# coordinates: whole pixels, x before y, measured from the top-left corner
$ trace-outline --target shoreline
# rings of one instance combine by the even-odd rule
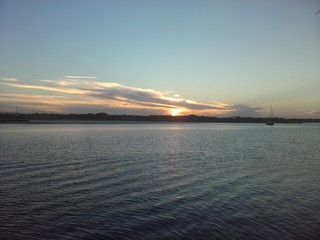
[[[8,120],[10,121],[0,121],[0,124],[31,124],[29,125],[37,124],[180,124],[203,123],[211,123],[234,124],[265,124],[265,122],[249,121],[151,121],[145,120],[147,121],[143,121],[115,120],[24,120],[16,121],[12,120],[12,121]],[[273,122],[276,124],[292,124],[315,123],[320,123],[318,122],[298,122],[283,121],[279,122]]]
[[[151,115],[147,116],[141,115],[109,115],[105,113],[100,113],[92,114],[94,113],[82,114],[49,114],[45,113],[25,114],[16,114],[0,113],[0,124],[12,123],[13,124],[121,124],[162,123],[260,123],[265,124],[269,122],[276,124],[282,123],[283,124],[290,124],[315,123],[320,123],[320,119],[292,118],[269,118],[247,117],[231,116],[233,117],[222,117],[208,116],[188,115],[175,116],[167,115]]]

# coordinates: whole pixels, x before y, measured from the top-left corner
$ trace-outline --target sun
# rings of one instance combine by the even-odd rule
[[[173,109],[170,111],[170,115],[173,116],[178,116],[182,111],[183,113],[183,110],[178,108],[174,108],[176,109]]]

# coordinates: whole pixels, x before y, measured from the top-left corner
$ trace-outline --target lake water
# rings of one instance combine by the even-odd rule
[[[54,124],[42,125],[22,124],[16,125],[0,124],[0,239],[283,239],[320,239],[320,124],[285,125],[267,126],[263,124],[194,124]]]

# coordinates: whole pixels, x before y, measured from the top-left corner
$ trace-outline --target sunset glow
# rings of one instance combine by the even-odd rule
[[[206,1],[199,3],[195,1],[187,1],[182,4],[178,1],[95,1],[91,2],[80,0],[58,4],[54,1],[33,1],[29,3],[22,1],[1,1],[0,36],[0,112],[15,112],[16,105],[21,112],[54,112],[87,113],[105,112],[109,114],[139,114],[144,115],[163,114],[175,116],[180,115],[238,116],[261,117],[268,117],[268,109],[272,104],[275,117],[320,118],[319,44],[320,34],[319,27],[320,15],[313,14],[320,8],[317,1],[296,1],[292,3],[273,1]],[[39,14],[34,14],[35,8]]]
[[[319,180],[320,156],[320,0],[306,1],[231,0],[225,1],[204,0],[0,0],[0,187],[1,239],[27,240],[32,239],[141,239],[320,239],[320,187]]]
[[[181,114],[183,111],[183,109],[178,109],[180,108],[171,110],[170,115],[172,116],[176,116],[181,115]]]
[[[0,92],[0,99],[4,106],[2,111],[10,112],[18,105],[21,112],[30,112],[34,111],[47,112],[57,111],[60,112],[68,112],[73,109],[81,112],[81,109],[96,109],[97,112],[117,113],[130,112],[133,114],[141,114],[146,113],[151,114],[169,114],[173,116],[184,114],[199,114],[218,115],[232,111],[229,104],[223,104],[216,102],[212,104],[197,102],[189,99],[168,97],[166,92],[157,91],[152,89],[147,89],[127,86],[117,83],[96,81],[94,77],[90,77],[91,81],[73,78],[70,81],[69,76],[56,80],[40,80],[38,84],[26,84],[19,80],[13,83],[0,79],[0,84],[20,91],[22,93],[4,93]],[[25,92],[25,89],[32,90],[33,93]]]

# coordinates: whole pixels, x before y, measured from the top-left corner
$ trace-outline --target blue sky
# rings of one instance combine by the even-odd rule
[[[271,104],[277,117],[320,117],[320,15],[314,15],[320,8],[320,2],[316,0],[281,0],[259,1],[255,0],[197,1],[168,0],[158,1],[102,1],[94,0],[90,1],[8,0],[0,0],[0,111],[14,111],[16,105],[23,112],[102,112],[125,114],[196,114],[234,116],[267,116]]]

